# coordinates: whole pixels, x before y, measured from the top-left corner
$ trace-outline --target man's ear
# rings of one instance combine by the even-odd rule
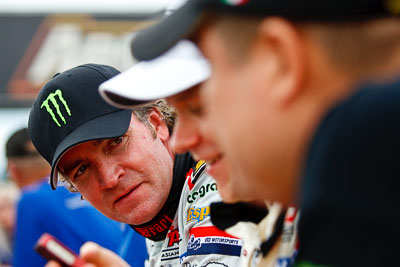
[[[160,139],[162,141],[168,141],[170,137],[168,128],[166,123],[162,115],[158,109],[157,108],[153,108],[148,117],[148,120],[150,124],[154,129],[157,135]]]
[[[299,94],[305,80],[306,62],[306,54],[304,48],[305,42],[298,28],[288,21],[275,17],[265,19],[259,24],[258,35],[255,41],[255,49],[268,54],[265,60],[272,60],[273,70],[272,76],[273,84],[271,92],[277,103],[284,106],[291,103]]]
[[[20,174],[18,170],[17,164],[12,160],[10,158],[7,163],[7,171],[9,175],[9,179],[10,177],[15,183],[19,184]]]

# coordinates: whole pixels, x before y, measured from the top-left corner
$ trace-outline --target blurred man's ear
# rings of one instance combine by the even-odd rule
[[[273,82],[272,95],[275,99],[275,102],[284,106],[290,104],[301,92],[303,82],[304,84],[305,74],[306,54],[304,49],[305,44],[304,39],[298,29],[288,21],[280,18],[272,17],[263,20],[259,25],[253,49],[255,56],[259,55],[265,55],[265,60],[274,61],[269,66],[273,65],[272,72]]]
[[[148,117],[148,120],[150,124],[154,129],[157,135],[157,137],[161,139],[161,141],[168,141],[170,137],[168,128],[166,123],[163,117],[159,111],[157,110],[159,109],[154,108],[150,113]]]
[[[7,163],[7,171],[10,179],[16,183],[19,187],[22,183],[22,180],[23,178],[18,168],[17,164],[14,160],[10,159],[9,159]]]

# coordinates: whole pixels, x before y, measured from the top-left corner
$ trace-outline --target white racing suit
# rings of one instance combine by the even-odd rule
[[[183,187],[177,212],[165,240],[156,242],[148,240],[149,261],[146,266],[185,266],[189,267],[214,266],[241,266],[240,258],[242,251],[242,241],[238,238],[226,233],[212,225],[210,218],[210,203],[221,201],[215,180],[205,173],[205,163],[201,160],[188,173]]]
[[[233,234],[243,240],[243,247],[242,266],[284,267],[294,266],[294,262],[298,251],[297,226],[299,215],[298,210],[292,207],[288,208],[286,212],[282,214],[283,211],[281,205],[276,203],[272,204],[267,204],[269,212],[258,224],[251,222],[238,222],[233,226],[224,230],[227,232]],[[262,244],[269,240],[274,233],[280,214],[284,221],[278,238],[269,250],[266,251]]]
[[[239,223],[230,229],[240,229],[238,233],[245,235],[244,240],[248,239],[248,246],[244,250],[242,239],[235,236],[235,232],[230,234],[217,228],[211,223],[210,212],[210,205],[214,202],[220,202],[221,198],[218,192],[215,180],[205,172],[205,163],[201,160],[187,173],[184,185],[181,194],[177,211],[165,239],[160,241],[152,241],[147,238],[147,243],[149,255],[149,259],[146,263],[146,266],[184,266],[188,267],[219,266],[265,266],[262,254],[259,246],[264,237],[273,231],[266,228],[274,228],[274,223],[269,221],[275,221],[277,217],[269,216],[270,220],[265,219],[258,225],[251,223]],[[280,245],[276,245],[273,250],[272,261],[277,262],[278,250],[281,250]],[[289,254],[293,254],[293,250],[284,249],[285,252],[290,251]],[[278,266],[291,266],[289,265],[275,265]],[[262,228],[255,231],[254,233],[255,228]],[[253,241],[251,237],[256,237]],[[239,228],[235,227],[240,224]]]

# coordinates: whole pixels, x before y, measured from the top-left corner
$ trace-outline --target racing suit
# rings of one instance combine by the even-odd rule
[[[176,155],[171,191],[165,205],[156,217],[148,223],[141,225],[131,225],[138,233],[146,237],[149,256],[146,266],[185,266],[189,267],[214,266],[261,266],[259,260],[254,260],[254,250],[258,249],[258,245],[249,244],[250,251],[243,249],[243,240],[220,229],[212,224],[210,216],[210,205],[214,202],[221,202],[221,198],[218,192],[215,180],[205,172],[206,165],[204,161],[194,162],[189,154]],[[253,232],[251,226],[246,233]],[[268,223],[264,227],[272,227]]]
[[[175,156],[174,175],[170,194],[165,205],[158,215],[150,222],[143,225],[131,225],[137,232],[148,238],[147,242],[149,255],[149,259],[145,266],[240,266],[240,257],[242,250],[242,241],[238,238],[228,234],[212,225],[210,218],[210,204],[221,199],[214,179],[205,173],[205,161],[194,162],[189,154]],[[174,215],[170,214],[175,209]]]
[[[242,266],[285,267],[290,267],[294,265],[294,261],[298,250],[297,225],[299,217],[299,213],[297,209],[293,207],[285,209],[278,203],[265,203],[268,208],[268,213],[261,217],[262,213],[259,206],[255,206],[248,203],[227,204],[223,203],[211,203],[211,219],[213,224],[219,228],[242,239],[243,243]]]

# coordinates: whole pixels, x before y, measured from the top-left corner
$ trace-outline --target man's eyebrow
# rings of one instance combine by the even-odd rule
[[[76,168],[78,166],[84,161],[82,158],[78,158],[71,163],[65,165],[63,169],[62,167],[62,171],[65,175],[69,176],[70,172]]]
[[[98,146],[106,140],[108,139],[99,139],[101,140],[97,140],[91,141],[91,142],[93,146]]]
[[[198,91],[200,87],[199,85],[196,85],[176,95],[175,96],[176,101],[178,102],[187,101],[185,100],[189,99],[195,95]]]
[[[65,164],[65,167],[61,171],[67,175],[74,169],[81,164],[82,161],[84,161],[84,159],[80,157],[79,157],[72,162],[73,163]],[[90,141],[93,146],[98,146],[102,144],[106,139],[99,139],[101,140],[96,140]]]

